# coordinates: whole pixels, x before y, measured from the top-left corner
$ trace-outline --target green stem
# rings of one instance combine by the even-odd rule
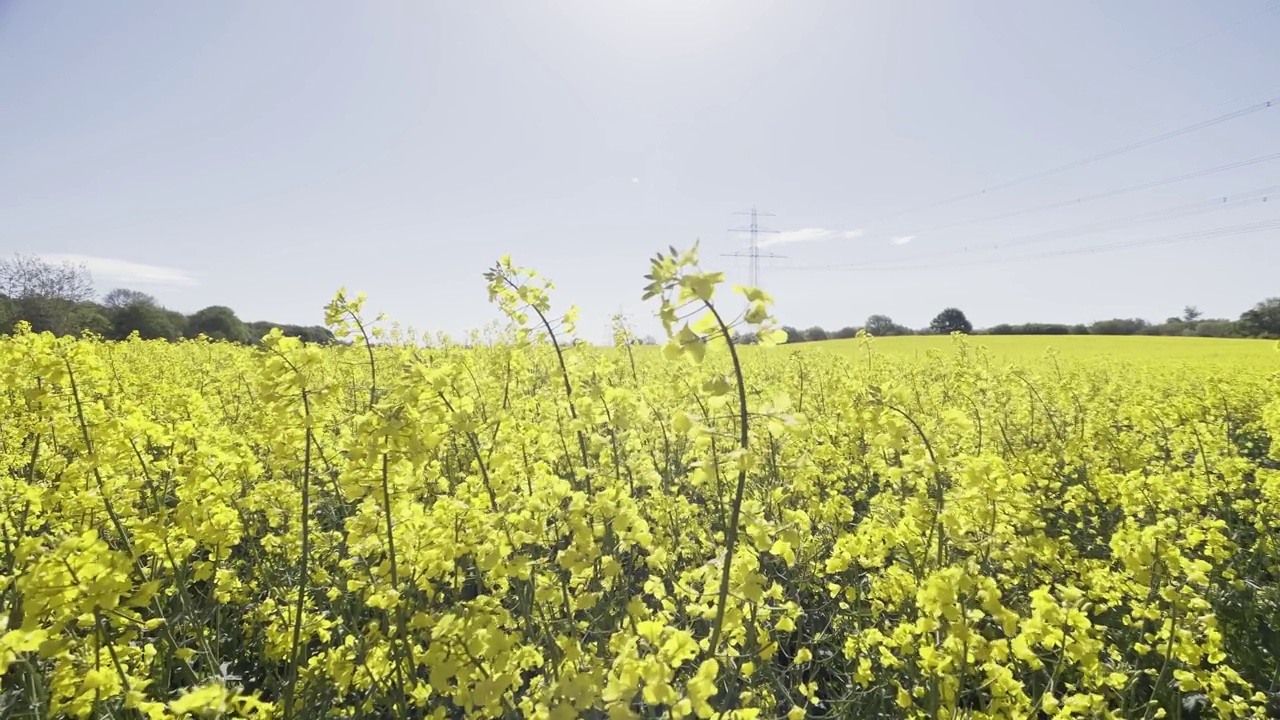
[[[305,422],[305,438],[304,461],[301,496],[301,556],[299,562],[299,585],[287,683],[284,695],[284,720],[291,720],[294,716],[294,707],[301,650],[301,634],[309,569],[308,565],[310,548],[309,531],[311,456],[312,437],[310,404],[307,391],[303,389],[302,394]]]
[[[96,462],[92,440],[84,413],[82,401],[72,366],[69,358],[64,358],[67,370],[79,424],[98,492],[102,499],[106,512],[118,534],[126,552],[131,560],[140,579],[145,582],[147,578],[138,559],[133,552],[128,534],[119,516],[116,512],[110,497],[106,490],[102,476]]]
[[[723,624],[730,582],[733,557],[738,537],[738,528],[746,481],[746,467],[744,458],[739,470],[729,524],[726,530],[726,541],[724,561],[717,598],[716,613],[709,645],[710,652],[714,655],[718,650]],[[744,378],[739,357],[727,326],[714,307],[709,303],[705,303],[714,317],[729,348],[736,378],[739,402],[740,448],[744,454],[748,450],[749,432],[749,419]]]
[[[571,419],[576,421],[578,416],[573,396],[573,390],[563,352],[557,337],[549,321],[541,310],[535,305],[530,305],[531,309],[535,312],[550,338],[560,367],[564,390],[567,398]],[[584,434],[580,428],[577,432],[577,438],[585,475],[585,488],[588,495],[593,494],[591,481],[588,445]],[[510,278],[504,275],[503,279],[514,290],[519,290],[519,286],[514,283]]]
[[[396,618],[400,640],[400,653],[395,666],[397,683],[396,701],[400,709],[401,717],[408,717],[403,669],[402,665],[406,662],[413,668],[412,653],[404,612],[404,602],[397,597]],[[397,558],[394,541],[394,531],[389,483],[389,456],[384,452],[382,458],[381,481],[385,510],[391,585],[398,593],[400,588],[398,575]]]

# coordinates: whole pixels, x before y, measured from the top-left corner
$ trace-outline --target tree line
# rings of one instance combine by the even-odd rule
[[[257,341],[277,326],[287,335],[300,337],[310,342],[332,343],[335,337],[326,327],[283,324],[264,321],[243,322],[230,307],[218,305],[207,307],[189,315],[165,308],[152,296],[140,291],[124,288],[113,289],[99,299],[90,271],[84,264],[71,262],[51,263],[34,256],[17,255],[0,261],[0,332],[8,332],[23,320],[36,332],[48,331],[58,335],[79,335],[89,332],[108,339],[126,339],[135,333],[143,339],[173,340],[203,336],[215,339],[248,344]]]
[[[902,335],[948,334],[955,331],[984,335],[1099,335],[1106,336],[1129,335],[1280,339],[1280,296],[1261,301],[1235,319],[1206,318],[1196,306],[1187,306],[1179,316],[1172,316],[1157,324],[1140,318],[1117,318],[1073,325],[1049,323],[1000,324],[976,330],[962,311],[953,307],[941,311],[926,328],[914,329],[896,323],[889,316],[878,314],[870,316],[863,325],[847,326],[831,332],[817,325],[802,330],[793,326],[782,326],[790,343],[854,338],[864,329],[871,335],[879,337]],[[753,340],[749,335],[739,339],[750,344]]]
[[[334,336],[324,325],[304,326],[263,321],[243,322],[230,307],[214,305],[188,315],[163,307],[152,295],[126,288],[113,289],[99,299],[89,270],[85,265],[72,262],[51,263],[34,256],[18,255],[0,261],[0,332],[7,332],[23,320],[36,332],[48,331],[58,335],[78,335],[88,332],[110,339],[125,339],[136,333],[143,339],[209,338],[251,344],[278,326],[287,335],[318,343],[334,343]],[[913,329],[895,322],[887,315],[873,314],[861,325],[846,326],[832,332],[816,325],[803,330],[783,325],[789,343],[855,338],[862,329],[878,337],[959,332],[994,335],[1136,335],[1280,339],[1280,297],[1265,299],[1235,319],[1205,318],[1196,306],[1187,306],[1180,315],[1155,324],[1139,318],[1118,318],[1074,325],[1046,323],[1000,324],[977,330],[961,310],[952,306],[941,311],[926,328]],[[737,341],[751,344],[755,338],[742,334]]]

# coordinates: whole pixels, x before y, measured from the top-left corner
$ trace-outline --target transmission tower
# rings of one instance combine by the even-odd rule
[[[749,245],[747,250],[722,254],[728,257],[749,257],[749,287],[760,287],[759,272],[760,258],[785,258],[785,256],[769,252],[761,252],[759,238],[760,233],[774,234],[779,231],[760,227],[758,217],[772,217],[773,213],[761,212],[753,205],[749,211],[736,212],[735,215],[750,215],[750,225],[745,227],[730,228],[730,232],[744,232],[749,233]]]

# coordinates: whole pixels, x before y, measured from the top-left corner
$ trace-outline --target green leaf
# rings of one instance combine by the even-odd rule
[[[745,316],[746,322],[755,325],[762,323],[769,318],[767,306],[762,301],[753,301]]]
[[[719,329],[719,323],[713,313],[709,311],[698,318],[691,327],[692,332],[699,336],[709,335]]]
[[[705,343],[700,340],[690,344],[685,348],[691,358],[697,363],[701,363],[705,356],[707,347]]]
[[[733,391],[733,385],[723,376],[718,376],[703,383],[702,387],[703,391],[713,396],[723,396]]]
[[[773,346],[786,343],[788,339],[788,335],[784,330],[777,328],[761,330],[757,335],[760,346]]]

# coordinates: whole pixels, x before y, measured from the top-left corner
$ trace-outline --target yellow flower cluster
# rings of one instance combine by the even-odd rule
[[[953,352],[888,359],[864,336],[857,354],[735,345],[728,338],[749,330],[766,346],[779,340],[765,292],[745,288],[741,300],[716,298],[721,276],[697,271],[695,250],[656,257],[647,289],[671,338],[661,354],[637,346],[621,324],[614,349],[574,342],[574,313],[554,314],[550,283],[504,259],[485,278],[511,329],[458,342],[417,340],[363,314],[363,298],[338,294],[326,315],[343,344],[319,348],[273,332],[254,349],[207,341],[114,343],[17,331],[0,343],[0,717],[100,718],[743,718],[1255,717],[1274,711],[1280,663],[1280,449],[1280,365],[1232,368],[1108,359],[1001,363],[959,336]]]

